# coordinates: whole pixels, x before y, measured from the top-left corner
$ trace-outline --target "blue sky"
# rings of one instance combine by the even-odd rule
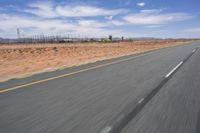
[[[16,29],[19,28],[22,36],[28,37],[31,36],[44,34],[45,35],[66,35],[86,37],[106,37],[111,34],[118,37],[122,36],[129,37],[159,37],[164,38],[195,37],[200,37],[200,0],[0,0],[0,37],[5,37],[16,38]]]

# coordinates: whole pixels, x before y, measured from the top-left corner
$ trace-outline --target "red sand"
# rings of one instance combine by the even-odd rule
[[[28,45],[23,44],[7,45],[0,45],[0,81],[6,80],[12,78],[20,76],[20,75],[29,74],[36,72],[41,71],[48,68],[52,69],[64,66],[68,67],[78,65],[85,64],[87,63],[109,58],[126,55],[135,52],[140,52],[160,48],[181,44],[188,42],[189,41],[177,40],[153,40],[151,41],[135,41],[131,42],[111,43],[97,43],[63,44],[37,44],[32,45],[28,44]]]

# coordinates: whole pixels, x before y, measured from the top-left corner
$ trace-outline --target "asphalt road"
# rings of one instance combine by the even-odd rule
[[[165,85],[156,96],[152,98],[152,99],[142,110],[127,126],[122,133],[131,133],[129,132],[136,133],[200,133],[200,51],[197,51],[177,72]]]
[[[180,62],[184,60],[192,53],[194,49],[200,46],[199,41],[190,45],[185,45],[167,48],[150,52],[145,54],[135,55],[109,60],[53,72],[49,73],[39,74],[28,78],[11,80],[6,82],[0,83],[0,132],[3,133],[77,133],[90,133],[109,132],[114,124],[122,119],[120,114],[125,114],[138,106],[138,104],[143,103],[144,98],[156,88],[165,78],[169,74],[169,79],[161,86],[159,91],[149,99],[146,103],[124,126],[121,132],[130,133],[188,133],[195,133],[200,132],[200,114],[199,116],[200,98],[199,96],[200,92],[200,49],[196,50],[192,56],[173,71]],[[34,82],[43,80],[45,82]],[[64,76],[58,76],[64,74]]]

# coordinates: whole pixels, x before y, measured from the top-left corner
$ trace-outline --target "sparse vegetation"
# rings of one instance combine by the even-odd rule
[[[135,52],[140,52],[158,48],[161,48],[189,42],[190,40],[147,40],[143,41],[139,40],[137,41],[118,42],[112,43],[91,43],[65,44],[66,43],[58,44],[28,44],[30,45],[22,44],[0,45],[0,80],[8,79],[22,74],[26,74],[39,71],[46,69],[51,69],[66,66],[73,66],[87,63],[110,58],[126,55]]]

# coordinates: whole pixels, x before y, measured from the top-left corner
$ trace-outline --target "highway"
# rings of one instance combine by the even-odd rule
[[[0,83],[0,133],[92,133],[182,133],[200,133],[200,47],[200,42],[195,42],[189,45],[182,45],[160,49],[144,53],[126,56],[75,67],[65,69],[36,75],[27,78],[19,79],[15,79]]]

